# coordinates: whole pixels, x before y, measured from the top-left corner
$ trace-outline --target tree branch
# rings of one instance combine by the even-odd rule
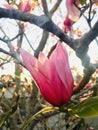
[[[95,71],[97,67],[96,65],[90,64],[86,70],[85,71],[84,76],[80,82],[77,86],[73,88],[73,94],[75,94],[79,92],[79,91],[85,87],[85,86],[89,81],[91,77],[91,76]],[[90,67],[90,65],[91,65],[91,66]]]
[[[32,14],[21,12],[17,10],[10,10],[8,9],[0,8],[0,18],[8,18],[20,20],[27,22],[33,23],[34,24],[46,31],[50,32],[57,36],[62,41],[63,41],[76,51],[77,56],[80,58],[84,66],[87,67],[89,65],[90,61],[90,59],[88,55],[87,54],[89,44],[98,36],[98,20],[95,24],[90,31],[89,31],[85,34],[84,35],[82,38],[78,39],[75,40],[66,35],[48,16],[44,15],[39,16]]]
[[[38,46],[34,53],[34,56],[37,57],[38,57],[39,53],[39,52],[43,50],[47,41],[49,34],[49,32],[48,32],[44,30],[43,29],[42,37]],[[48,8],[46,0],[42,0],[43,10],[44,8],[44,12],[48,17]]]
[[[25,22],[29,22],[36,25],[37,26],[43,29],[44,30],[52,33],[58,37],[63,41],[66,43],[72,48],[77,51],[77,50],[81,50],[82,47],[83,49],[82,49],[83,51],[81,52],[84,52],[84,47],[85,48],[87,49],[88,46],[91,42],[93,40],[98,36],[98,21],[96,22],[94,26],[88,33],[84,34],[84,36],[82,38],[75,40],[66,35],[55,23],[51,20],[48,16],[44,15],[39,16],[32,14],[21,12],[17,10],[12,10],[8,9],[0,8],[0,18],[7,18],[21,20]]]
[[[75,42],[77,43],[78,41],[78,46],[76,45],[77,48],[81,48],[81,47],[85,48],[85,47],[89,46],[89,45],[98,35],[98,20],[93,27],[86,33],[84,35],[82,38],[76,40]]]
[[[42,51],[47,41],[49,34],[48,32],[44,31],[43,32],[42,37],[40,43],[35,51],[34,56],[37,57],[38,57],[39,52]]]
[[[70,46],[72,48],[74,48],[73,42],[72,38],[71,38],[64,33],[49,17],[45,15],[38,16],[36,15],[27,13],[21,12],[17,10],[12,10],[8,9],[0,8],[0,18],[7,18],[20,20],[25,22],[29,22],[36,25],[37,26],[41,28],[46,31],[53,33],[55,35]]]
[[[46,0],[40,0],[42,1],[43,9],[45,14],[48,15],[48,6],[46,5],[48,5]]]
[[[51,16],[54,12],[55,12],[62,1],[63,0],[57,0],[57,1],[53,7],[50,11]]]
[[[43,31],[42,37],[40,42],[36,50],[35,51],[34,56],[37,57],[38,57],[39,52],[43,50],[48,38],[49,34],[49,32]],[[53,14],[61,2],[61,0],[58,0],[50,11],[49,13],[48,8],[46,0],[43,1],[43,0],[42,1],[42,5],[43,5],[44,12],[47,16],[52,17]]]

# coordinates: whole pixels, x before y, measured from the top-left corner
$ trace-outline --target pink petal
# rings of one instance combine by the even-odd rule
[[[20,2],[20,11],[27,12],[33,11],[32,10],[35,6],[36,5],[29,0],[24,1]]]
[[[71,20],[76,22],[79,18],[80,14],[80,12],[76,6],[74,4],[74,0],[66,0],[66,5],[68,13],[68,16]],[[78,2],[77,1],[77,3],[78,3]]]
[[[40,72],[39,71],[45,75],[46,77],[45,71],[41,63],[32,55],[23,49],[20,49],[20,53],[24,62],[24,63],[29,71],[32,72],[32,67],[36,72]]]
[[[57,97],[57,101],[58,100],[60,104],[64,104],[65,103],[70,99],[72,93],[73,85],[71,88],[71,92],[69,87],[69,90],[68,88],[66,89],[67,83],[66,80],[68,79],[65,79],[65,76],[62,78],[61,76],[66,75],[64,70],[63,69],[62,67],[63,73],[63,75],[61,74],[62,75],[59,74],[57,68],[56,67],[56,63],[57,63],[58,66],[58,63],[57,62],[55,63],[56,59],[58,62],[58,57],[57,50],[60,49],[59,46],[58,46],[51,55],[49,59],[50,62],[49,67],[50,65],[51,75],[51,79],[50,79],[53,85],[53,88],[52,88],[55,93]],[[60,59],[59,63],[60,65],[60,63],[63,64],[63,59]],[[61,51],[58,52],[61,53],[62,49]],[[67,62],[65,65],[66,67]],[[63,81],[64,78],[64,83]],[[62,71],[60,72],[62,73]]]
[[[61,43],[59,43],[56,49],[53,53],[53,57],[56,57],[54,58],[55,60],[54,59],[56,70],[58,74],[61,81],[63,82],[64,86],[66,89],[69,96],[70,97],[71,96],[74,83],[72,82],[74,82],[73,77],[71,73],[70,67],[69,66],[68,57],[67,53],[65,49]]]
[[[61,104],[62,98],[62,87],[60,86],[63,86],[62,82],[60,81],[62,80],[60,80],[55,67],[54,61],[53,57],[52,59],[49,59],[50,73],[50,77],[49,78],[52,85],[53,86],[50,86],[53,92],[56,96],[58,103],[59,104]]]

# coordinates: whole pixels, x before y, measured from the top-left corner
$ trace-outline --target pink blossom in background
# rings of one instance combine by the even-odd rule
[[[0,69],[4,70],[4,66],[0,66]]]
[[[11,47],[12,50],[17,51],[18,48],[17,45],[12,44]]]
[[[72,20],[68,18],[68,17],[67,15],[63,23],[63,31],[66,32],[70,32],[70,34],[71,36],[73,31],[72,27],[73,21]]]
[[[10,5],[8,2],[4,2],[3,6],[9,9],[18,9],[21,11],[26,12],[30,12],[34,9],[35,5],[32,1],[33,0],[20,0],[19,8],[18,7],[14,5]]]
[[[77,30],[77,35],[78,37],[82,37],[82,32],[79,30]]]
[[[92,83],[87,83],[85,87],[87,88],[91,88],[92,87]]]
[[[13,6],[8,3],[9,2],[4,2],[3,6],[8,9],[19,9],[15,6]]]
[[[10,4],[6,2],[5,1],[3,5],[5,8],[12,9],[18,9],[23,12],[31,12],[35,7],[35,5],[32,0],[20,0],[20,2],[19,7],[14,5],[10,5]],[[23,25],[24,29],[26,29],[30,23],[26,22],[24,23],[23,21]]]
[[[21,74],[23,71],[23,66],[20,65],[19,67]]]
[[[77,6],[79,4],[79,0],[66,0],[66,5],[68,16],[71,20],[75,22],[79,19],[80,13],[80,12],[76,6],[74,5],[76,4]],[[75,4],[73,3],[75,2]]]
[[[24,63],[26,67],[31,74],[33,78],[36,82],[41,93],[46,100],[51,104],[55,106],[59,106],[63,105],[69,101],[72,95],[73,88],[74,86],[74,82],[73,78],[69,65],[67,52],[62,43],[58,43],[57,47],[56,48],[53,52],[49,58],[49,59],[42,53],[40,53],[38,59],[37,59],[32,55],[23,49],[20,49],[20,53],[22,57]]]
[[[30,12],[34,9],[35,5],[32,1],[33,0],[20,0],[20,4],[19,7],[20,11],[26,12]]]

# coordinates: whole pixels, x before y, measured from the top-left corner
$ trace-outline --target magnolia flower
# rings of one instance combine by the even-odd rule
[[[20,53],[22,57],[24,63],[26,67],[31,74],[33,78],[36,82],[41,93],[46,100],[51,104],[55,106],[59,106],[63,105],[71,99],[74,83],[73,77],[69,66],[69,65],[67,52],[63,45],[60,43],[59,42],[56,48],[53,52],[49,58],[49,59],[42,53],[40,53],[38,59],[37,59],[32,55],[23,49],[20,49]]]
[[[4,2],[3,5],[5,8],[12,9],[18,9],[23,12],[30,12],[34,9],[35,5],[33,1],[31,0],[20,0],[20,2],[19,6],[11,5],[7,2]],[[22,24],[24,28],[25,30],[27,28],[29,23],[27,22],[28,23],[20,22],[24,24]]]
[[[67,11],[68,11],[68,16],[72,21],[76,22],[79,19],[79,16],[80,16],[80,12],[77,7],[75,6],[75,4],[78,5],[79,4],[79,0],[66,0],[66,7],[67,7]],[[76,3],[74,4],[74,3]],[[75,1],[75,2],[74,2]]]
[[[35,4],[31,1],[33,0],[20,0],[20,7],[19,5],[20,11],[27,12],[31,12],[32,10],[33,8],[34,10]]]
[[[15,5],[13,6],[6,2],[3,3],[3,6],[9,9],[19,9],[20,11],[27,12],[31,12],[32,10],[33,8],[34,10],[35,4],[31,1],[33,0],[20,0],[19,8],[16,6]]]
[[[73,21],[67,17],[69,16],[67,15],[63,23],[63,31],[66,32],[70,32],[70,34],[71,36],[73,32],[72,23],[73,25]]]

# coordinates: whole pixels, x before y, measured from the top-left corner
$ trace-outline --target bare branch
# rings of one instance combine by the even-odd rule
[[[39,45],[35,51],[34,56],[37,57],[38,57],[39,52],[42,51],[47,41],[47,39],[49,35],[49,33],[45,31],[43,31],[42,37]]]
[[[1,48],[0,47],[0,52],[2,52],[6,54],[11,56],[11,53]]]
[[[98,20],[95,24],[93,28],[92,26],[92,29],[85,34],[84,35],[82,38],[78,39],[75,40],[66,35],[48,16],[44,15],[39,16],[27,13],[21,12],[17,10],[12,10],[0,8],[0,17],[3,18],[8,18],[20,20],[27,22],[27,21],[34,24],[38,26],[44,30],[52,33],[58,37],[59,37],[61,41],[63,41],[76,51],[77,56],[80,58],[83,63],[83,64],[86,68],[89,64],[90,63],[90,59],[88,55],[87,54],[89,44],[98,36]]]
[[[73,42],[71,38],[64,33],[49,17],[45,15],[38,16],[36,15],[27,13],[21,12],[17,10],[12,10],[8,9],[0,8],[0,18],[7,18],[20,20],[25,22],[29,22],[34,24],[38,26],[44,30],[52,33],[58,37],[63,41],[67,43],[68,44],[73,48],[74,48]]]
[[[23,33],[20,33],[18,34],[14,37],[10,39],[5,40],[5,39],[0,38],[1,41],[6,42],[4,43],[10,42],[14,40],[21,35],[23,35]]]
[[[0,59],[2,59],[2,63],[0,63],[0,67],[1,66],[11,61],[11,58],[7,59],[3,59],[3,58],[0,57]]]
[[[98,67],[98,64],[91,64],[88,66],[89,67],[85,69],[83,78],[82,79],[79,84],[75,87],[74,87],[73,92],[74,93],[72,94],[77,93],[82,89],[85,87],[85,86],[89,81],[92,75]]]
[[[57,1],[53,7],[50,11],[51,16],[54,12],[55,12],[62,1],[63,0],[57,0]]]
[[[36,50],[35,51],[34,56],[37,57],[38,57],[39,52],[43,50],[48,38],[49,34],[48,32],[44,31],[43,32],[42,37],[40,42]],[[57,1],[53,7],[50,11],[49,13],[48,8],[46,0],[43,1],[43,0],[42,1],[42,5],[43,5],[44,12],[47,16],[52,17],[53,13],[55,12],[62,0],[57,0]]]
[[[45,0],[40,0],[42,1],[43,9],[45,14],[48,15],[48,10],[47,1]]]

